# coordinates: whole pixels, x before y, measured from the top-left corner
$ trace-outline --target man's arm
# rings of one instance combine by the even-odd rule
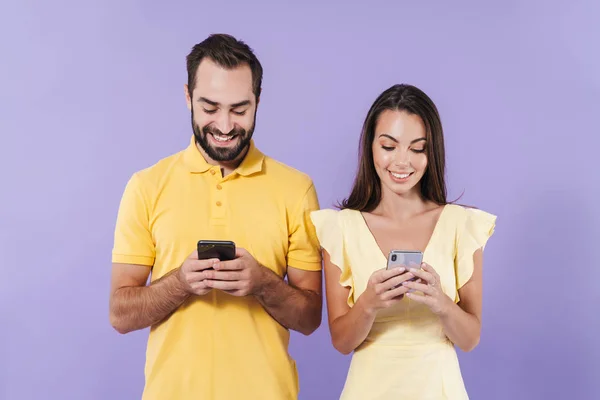
[[[203,295],[209,292],[210,288],[205,285],[203,271],[211,267],[217,260],[198,260],[197,252],[193,252],[186,260],[181,267],[176,268],[159,279],[146,286],[146,282],[150,272],[150,267],[141,265],[113,263],[111,282],[111,292],[109,304],[111,325],[122,334],[152,326],[162,321],[172,313],[192,295]]]
[[[235,296],[253,295],[269,314],[284,327],[309,335],[320,326],[322,315],[322,282],[320,246],[310,219],[310,212],[320,208],[313,182],[307,179],[305,192],[290,214],[289,223],[289,245],[287,254],[288,264],[288,284],[273,271],[259,264],[257,260],[243,248],[236,248],[236,259],[217,263],[212,271],[206,271],[206,284],[213,288],[223,290]]]
[[[322,319],[322,276],[321,271],[305,271],[288,266],[288,285],[277,275],[268,269],[266,281],[257,292],[255,296],[265,309],[274,319],[287,328],[300,332],[305,335],[309,335],[319,327]]]
[[[261,265],[244,248],[236,248],[236,259],[217,263],[212,271],[204,271],[206,278],[205,282],[208,287],[221,290],[235,296],[245,296],[252,295],[260,302],[268,313],[278,322],[285,327],[308,335],[318,328],[321,322],[322,306],[321,271],[306,271],[290,267],[288,269],[288,277],[289,285],[281,278],[271,270]]]
[[[173,312],[177,308],[189,297],[189,293],[183,290],[183,286],[177,277],[177,270],[172,271],[148,286],[145,285],[151,269],[145,265],[123,264],[114,263],[112,267],[111,292],[109,304],[110,312],[110,321],[115,330],[123,334],[148,327],[160,322]]]
[[[286,327],[308,335],[315,331],[321,323],[322,315],[322,282],[320,246],[317,239],[313,224],[310,220],[310,212],[319,209],[317,196],[313,182],[308,179],[306,189],[291,213],[289,221],[289,244],[287,257],[288,261],[287,284],[278,275],[266,268],[260,268],[264,273],[260,275],[254,295],[270,315],[282,325]]]

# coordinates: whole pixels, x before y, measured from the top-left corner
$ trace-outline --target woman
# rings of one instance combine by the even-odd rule
[[[468,399],[454,346],[469,352],[479,343],[481,325],[482,283],[482,251],[495,226],[496,217],[480,210],[449,204],[446,197],[444,144],[442,126],[436,107],[427,95],[413,85],[395,85],[381,94],[369,110],[362,130],[360,164],[350,196],[343,201],[339,211],[327,209],[311,213],[323,251],[330,332],[335,348],[343,354],[354,353],[341,398],[345,400],[392,399]],[[419,268],[386,268],[390,250],[414,250],[423,252],[423,262]]]

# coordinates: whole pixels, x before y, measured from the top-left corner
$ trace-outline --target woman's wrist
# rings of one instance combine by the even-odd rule
[[[355,305],[358,309],[361,314],[369,318],[374,318],[376,314],[377,310],[376,310],[371,306],[369,304],[368,300],[365,295],[366,294],[362,294],[358,299]]]

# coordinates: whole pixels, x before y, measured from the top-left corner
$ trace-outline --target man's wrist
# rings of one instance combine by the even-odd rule
[[[273,289],[281,282],[281,278],[268,268],[261,265],[258,265],[261,271],[259,281],[254,293],[254,297],[255,296],[260,299],[265,299],[266,294],[273,292]]]
[[[181,272],[181,267],[178,267],[169,274],[171,274],[170,285],[174,295],[183,299],[187,299],[191,295],[186,288]]]

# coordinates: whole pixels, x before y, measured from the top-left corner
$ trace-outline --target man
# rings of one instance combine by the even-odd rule
[[[151,326],[148,342],[143,400],[213,399],[220,400],[254,399],[269,400],[297,399],[298,379],[294,360],[288,354],[289,328],[309,336],[321,323],[321,261],[318,242],[308,214],[319,207],[315,189],[309,177],[262,154],[255,146],[252,138],[261,90],[262,66],[248,45],[228,35],[212,35],[193,48],[187,59],[188,82],[185,88],[187,105],[191,112],[193,136],[189,147],[132,176],[125,189],[116,223],[110,303],[110,323],[121,334]],[[233,261],[199,260],[195,250],[198,240],[231,240],[237,245],[236,257]],[[151,271],[151,284],[145,285]]]

